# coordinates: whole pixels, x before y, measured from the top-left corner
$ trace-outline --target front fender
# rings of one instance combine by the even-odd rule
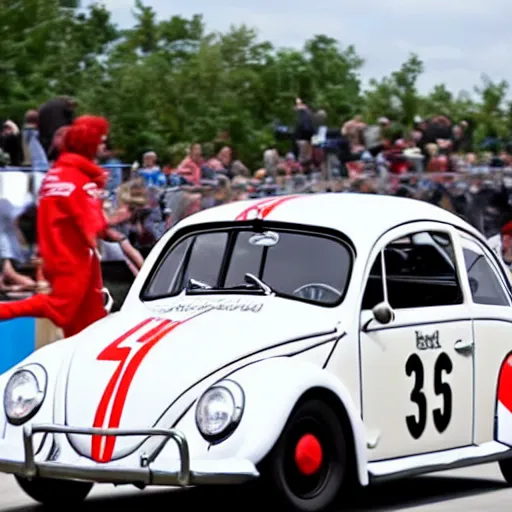
[[[326,370],[307,362],[285,357],[277,357],[251,364],[231,374],[228,378],[240,384],[245,393],[245,407],[241,421],[235,432],[223,442],[208,448],[208,457],[218,459],[235,457],[241,459],[247,459],[257,464],[268,454],[278,439],[294,407],[303,394],[313,388],[325,388],[336,395],[345,408],[353,430],[354,444],[359,481],[363,486],[368,483],[366,447],[363,423],[349,393],[340,380]],[[183,422],[189,427],[184,430],[188,435],[192,422],[191,417]],[[187,416],[196,414],[194,406]]]

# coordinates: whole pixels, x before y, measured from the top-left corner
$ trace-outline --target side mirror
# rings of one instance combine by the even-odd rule
[[[386,325],[393,321],[395,316],[393,311],[388,303],[384,302],[381,302],[372,309],[372,313],[375,320],[382,325]]]
[[[381,302],[375,306],[372,310],[372,316],[366,321],[362,327],[362,332],[367,332],[370,324],[375,321],[382,325],[386,325],[395,319],[395,315],[389,304],[386,302]]]
[[[479,287],[478,281],[474,278],[473,277],[469,277],[469,283],[471,291],[473,294],[477,292]]]

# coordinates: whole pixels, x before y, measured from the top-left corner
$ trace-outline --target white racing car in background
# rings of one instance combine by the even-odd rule
[[[0,472],[13,473],[26,493],[42,503],[84,500],[94,483],[171,486],[230,485],[258,479],[298,511],[320,511],[331,505],[344,487],[497,460],[507,481],[512,482],[512,292],[504,267],[479,233],[455,216],[429,204],[408,199],[354,194],[312,194],[240,202],[204,211],[182,221],[159,241],[134,283],[121,311],[101,320],[78,335],[42,348],[0,378],[3,403],[0,413]]]

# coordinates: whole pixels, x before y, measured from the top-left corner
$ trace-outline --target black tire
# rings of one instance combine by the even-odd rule
[[[261,474],[266,483],[270,485],[276,496],[282,503],[290,509],[302,512],[320,512],[328,509],[332,506],[341,490],[345,478],[347,465],[347,453],[344,433],[338,417],[334,412],[325,402],[318,400],[308,400],[298,406],[291,415],[278,441],[263,463],[261,469]],[[319,470],[315,474],[308,476],[301,473],[296,464],[294,454],[299,439],[307,433],[313,434],[320,442],[322,448],[323,460]]]
[[[35,478],[31,480],[15,475],[18,484],[27,495],[34,500],[46,506],[50,506],[53,508],[63,507],[69,510],[69,506],[81,504],[87,497],[93,487],[92,483],[67,480],[61,480],[41,478]]]
[[[500,470],[507,484],[512,486],[512,458],[508,458],[503,460],[499,461],[499,464]]]

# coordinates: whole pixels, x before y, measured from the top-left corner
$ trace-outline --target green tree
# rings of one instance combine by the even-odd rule
[[[488,137],[503,137],[507,135],[507,128],[506,111],[507,107],[506,96],[510,85],[506,81],[494,82],[491,78],[484,74],[482,77],[482,85],[475,87],[475,91],[480,97],[480,107],[476,115],[477,129],[475,134],[477,141],[481,142]]]
[[[402,64],[401,68],[390,75],[379,80],[372,79],[369,84],[369,88],[366,92],[364,100],[367,117],[370,122],[375,122],[378,117],[386,116],[403,129],[411,127],[415,116],[420,112],[421,100],[417,90],[417,82],[424,69],[423,63],[416,54],[411,54],[406,62]]]
[[[55,0],[2,0],[5,4],[0,17],[0,53],[2,57],[0,64],[0,112],[7,112],[10,117],[20,122],[26,109],[35,107],[50,97],[61,94],[77,95],[96,79],[100,79],[102,67],[100,61],[108,45],[117,40],[117,32],[110,20],[110,12],[102,4],[92,4],[84,14],[62,7],[62,2]]]

